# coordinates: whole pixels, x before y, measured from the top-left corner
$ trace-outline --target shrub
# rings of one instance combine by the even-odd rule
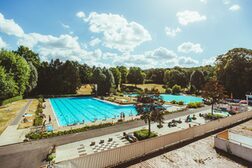
[[[69,130],[54,132],[31,132],[27,134],[26,133],[26,138],[28,138],[34,140],[42,139],[52,137],[63,135],[71,134],[73,133],[77,133],[89,130],[97,129],[98,128],[102,128],[106,127],[111,126],[114,124],[112,123],[106,123],[102,124],[89,126],[85,126],[81,128],[78,128]]]
[[[134,131],[134,135],[138,140],[142,140],[154,137],[158,136],[157,135],[157,134],[153,132],[152,131],[149,137],[148,134],[148,129],[140,129],[142,130]]]
[[[169,103],[173,104],[177,104],[176,100],[173,100]]]
[[[184,102],[183,101],[179,101],[178,104],[179,105],[184,105]]]
[[[188,106],[186,107],[191,108],[199,108],[203,106],[201,102],[192,102],[186,105]]]
[[[15,96],[17,97],[8,98],[10,99],[1,100],[0,102],[0,106],[8,104],[13,102],[16,101],[23,99],[23,96]]]
[[[166,88],[166,92],[167,94],[171,94],[172,93],[172,89],[170,88]]]
[[[214,120],[218,119],[223,118],[223,116],[219,114],[215,114],[209,113],[205,115],[206,120],[207,119]]]
[[[181,86],[175,84],[172,88],[172,94],[179,94],[181,91]]]

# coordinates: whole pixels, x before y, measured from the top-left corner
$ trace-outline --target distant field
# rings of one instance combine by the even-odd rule
[[[138,85],[137,86],[137,87],[143,89],[147,88],[149,90],[153,88],[154,88],[158,89],[160,93],[165,93],[165,89],[161,86],[164,86],[160,84],[140,84]],[[125,84],[123,85],[130,86],[136,86],[133,84]]]
[[[90,85],[88,84],[86,85],[82,85],[80,89],[78,91],[77,89],[77,94],[80,95],[90,95],[92,91],[92,89]]]
[[[9,122],[16,117],[17,114],[20,110],[21,109],[25,106],[28,101],[29,100],[20,100],[3,106],[0,106],[0,135],[8,125]]]

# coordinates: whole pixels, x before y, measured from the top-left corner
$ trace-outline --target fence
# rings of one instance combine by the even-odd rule
[[[85,167],[90,168],[99,168],[106,167],[118,164],[144,155],[161,149],[168,146],[198,137],[212,131],[225,127],[238,122],[252,117],[252,111],[248,112],[245,112],[225,118],[209,122],[207,124],[196,126],[186,129],[172,133],[138,142],[120,147],[105,151],[85,156],[70,160],[60,162],[55,165],[56,168],[81,168]]]

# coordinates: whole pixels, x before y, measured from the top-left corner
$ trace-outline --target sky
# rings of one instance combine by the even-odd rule
[[[252,11],[252,0],[129,0],[125,1],[113,0],[36,0],[0,0],[0,47],[9,50],[16,50],[19,45],[23,45],[28,47],[39,54],[42,61],[50,61],[51,59],[72,60],[91,65],[111,67],[112,66],[123,65],[128,67],[133,66],[138,66],[142,68],[165,68],[177,66],[188,67],[205,65],[213,63],[217,55],[223,54],[234,47],[252,48]]]

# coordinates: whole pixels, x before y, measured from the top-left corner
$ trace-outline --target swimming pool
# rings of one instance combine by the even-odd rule
[[[161,98],[165,101],[170,102],[174,100],[178,102],[178,101],[182,101],[186,104],[194,102],[203,102],[203,99],[202,98],[188,95],[180,95],[164,94],[160,94]],[[130,97],[135,97],[139,95],[140,94],[133,93],[135,94],[126,94]]]
[[[178,102],[178,101],[182,101],[186,104],[196,102],[203,102],[203,99],[202,98],[188,95],[176,95],[166,94],[162,94],[160,95],[163,100],[169,102],[173,101],[174,100]]]
[[[135,105],[119,105],[107,102],[90,97],[69,97],[67,98],[51,98],[50,100],[52,107],[57,119],[58,124],[61,126],[73,125],[74,124],[92,122],[96,120],[102,120],[110,118],[120,117],[120,113],[123,112],[126,116],[135,115],[137,114],[137,112],[134,106]]]

